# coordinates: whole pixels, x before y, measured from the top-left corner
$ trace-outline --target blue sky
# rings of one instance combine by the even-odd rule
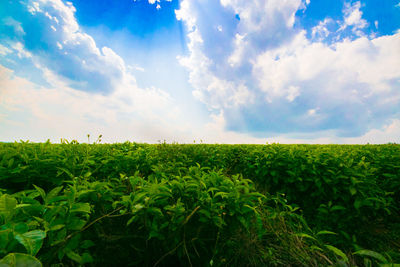
[[[71,0],[6,0],[0,2],[0,141],[29,140],[44,141],[49,138],[56,143],[61,138],[85,140],[88,133],[93,136],[102,134],[106,142],[134,141],[154,143],[160,141],[186,143],[201,140],[208,143],[375,143],[400,142],[400,0],[368,0],[364,1],[344,0],[194,0]]]

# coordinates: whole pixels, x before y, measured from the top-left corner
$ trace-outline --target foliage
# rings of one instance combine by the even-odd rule
[[[80,144],[63,140],[61,144],[41,143],[0,143],[0,259],[0,266],[38,259],[46,265],[61,264],[70,266],[85,265],[160,265],[239,266],[294,265],[298,266],[343,265],[382,265],[400,261],[398,246],[400,235],[400,147],[394,144],[382,145],[204,145],[183,145],[162,143],[154,145],[132,143],[112,144]]]

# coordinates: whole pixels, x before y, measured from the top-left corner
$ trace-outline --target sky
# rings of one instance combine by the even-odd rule
[[[103,142],[122,142],[126,141],[156,143],[160,142],[197,143],[266,143],[355,144],[400,142],[400,0],[89,0],[1,0],[0,5],[0,142],[10,142],[22,140],[59,142],[61,138],[85,142],[89,133],[93,142],[101,133]]]

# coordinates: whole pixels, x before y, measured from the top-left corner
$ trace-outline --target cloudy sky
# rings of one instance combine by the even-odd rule
[[[85,141],[90,133],[93,139],[101,133],[105,142],[134,141],[156,143],[160,140],[183,143],[201,142],[210,143],[377,143],[400,142],[400,0],[143,0],[1,0],[0,5],[0,141],[24,140],[57,142],[62,138]]]

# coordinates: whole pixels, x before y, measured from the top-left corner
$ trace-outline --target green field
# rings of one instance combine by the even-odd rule
[[[178,266],[399,266],[400,260],[400,145],[393,144],[381,145],[220,145],[141,144],[128,142],[119,144],[81,144],[65,141],[61,144],[41,143],[0,143],[0,260],[0,266],[19,266],[24,263],[30,266]]]

